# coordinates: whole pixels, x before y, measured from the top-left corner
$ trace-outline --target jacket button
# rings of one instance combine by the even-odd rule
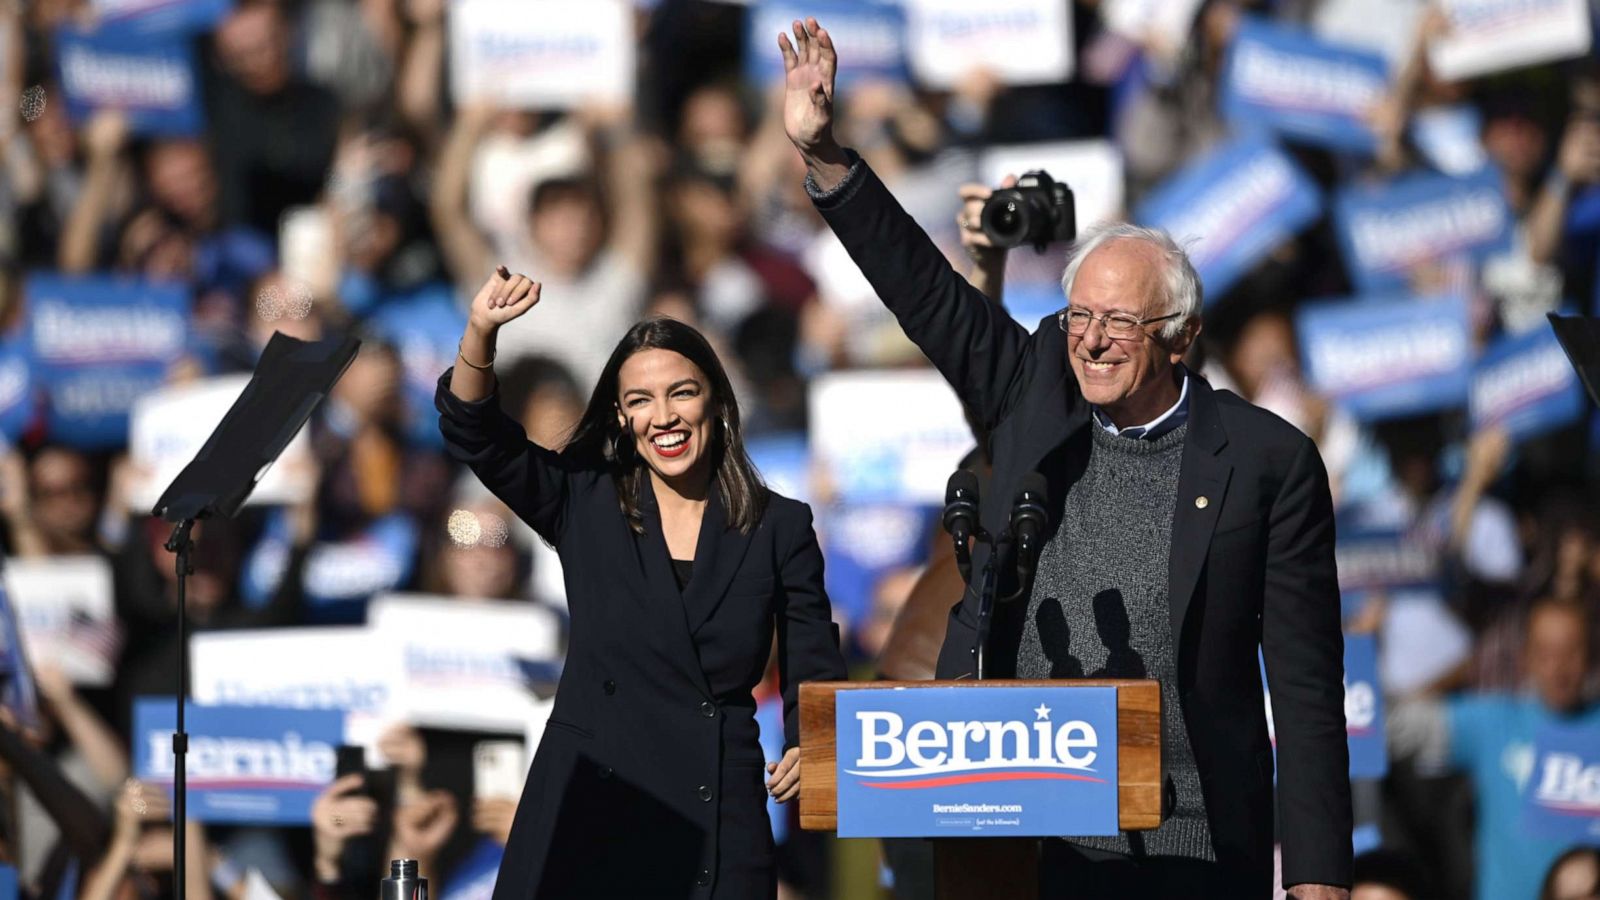
[[[609,779],[613,774],[613,769],[608,766],[601,766],[598,770],[598,776],[602,779]]]
[[[696,882],[697,886],[708,886],[711,882],[711,873],[709,869],[703,867],[699,873]]]
[[[607,696],[614,695],[616,691],[616,685],[614,681],[608,679],[603,684],[603,691]]]
[[[703,785],[699,787],[697,792],[700,800],[707,802],[711,801],[713,794],[712,790],[709,786]]]
[[[716,706],[709,701],[704,701],[700,706],[700,711],[703,716],[707,718],[715,718],[717,711]]]

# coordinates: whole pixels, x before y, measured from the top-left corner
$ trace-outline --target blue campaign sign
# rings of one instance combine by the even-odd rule
[[[91,31],[68,25],[58,30],[56,50],[60,82],[71,122],[81,125],[95,109],[116,108],[126,113],[130,129],[137,134],[168,135],[197,135],[204,127],[197,65],[191,38],[180,32],[147,33],[132,27],[107,26]]]
[[[219,23],[232,9],[234,0],[98,0],[95,4],[102,22],[148,34],[176,32],[190,34],[209,30]]]
[[[1215,301],[1269,252],[1314,222],[1321,214],[1321,195],[1312,180],[1281,150],[1261,137],[1250,137],[1222,146],[1189,165],[1153,192],[1140,205],[1133,219],[1141,224],[1165,229],[1176,239],[1187,244],[1190,257],[1201,277],[1207,301]]]
[[[395,347],[403,365],[405,381],[403,394],[407,411],[407,435],[410,441],[422,446],[442,448],[442,438],[433,399],[439,373],[452,364],[457,350],[457,342],[466,324],[466,316],[455,302],[453,291],[446,285],[432,285],[383,303],[367,320],[376,332]]]
[[[1495,426],[1505,429],[1513,439],[1531,438],[1577,421],[1586,407],[1582,385],[1552,329],[1541,325],[1526,334],[1505,337],[1488,348],[1473,368],[1469,398],[1469,409],[1474,430]]]
[[[1476,108],[1467,104],[1431,107],[1414,113],[1408,130],[1411,140],[1423,158],[1435,169],[1447,175],[1464,176],[1477,172],[1489,164],[1489,160],[1480,138],[1482,127],[1482,115]]]
[[[843,88],[864,80],[904,83],[909,82],[906,15],[900,3],[880,0],[819,0],[802,3],[791,0],[758,0],[746,18],[745,78],[757,84],[781,82],[784,76],[783,62],[777,39],[779,32],[788,32],[793,42],[791,23],[813,16],[826,27],[839,53],[838,84]]]
[[[15,900],[18,896],[18,878],[16,869],[9,865],[0,865],[0,900]]]
[[[0,708],[7,709],[24,728],[36,728],[39,724],[39,704],[30,664],[22,641],[21,630],[6,588],[4,579],[0,577]]]
[[[1377,679],[1377,653],[1375,639],[1370,635],[1346,635],[1344,659],[1344,704],[1349,755],[1349,774],[1351,778],[1380,778],[1387,774],[1387,749],[1384,724],[1384,705]],[[1276,755],[1277,744],[1272,700],[1266,677],[1266,666],[1261,659],[1262,682],[1269,735]]]
[[[189,295],[183,285],[97,276],[71,278],[40,274],[27,279],[27,350],[35,366],[34,376],[43,384],[50,438],[92,449],[112,448],[126,443],[129,411],[135,399],[163,384],[169,367],[185,353],[189,332]]]
[[[1115,834],[1118,826],[1116,689],[1108,687],[963,687],[914,689],[863,689],[840,691],[836,696],[838,833],[839,837],[1080,836]]]
[[[15,443],[32,423],[36,410],[36,387],[26,334],[14,334],[0,341],[0,434],[8,441]]]
[[[344,715],[343,711],[254,706],[190,705],[185,706],[189,748],[187,763],[190,817],[202,822],[307,825],[315,796],[334,780],[336,747],[343,742]],[[174,697],[143,697],[135,699],[134,762],[136,778],[170,788],[174,775],[171,736],[175,728]]]
[[[1369,121],[1369,113],[1387,92],[1388,63],[1378,54],[1328,43],[1304,31],[1279,26],[1248,16],[1239,23],[1222,78],[1221,110],[1234,126],[1263,126],[1285,137],[1332,149],[1371,154],[1378,143]]]
[[[1528,790],[1524,791],[1523,824],[1527,832],[1575,843],[1600,841],[1600,727],[1591,725],[1545,726],[1535,736],[1535,762]]]
[[[1346,527],[1341,521],[1337,530],[1335,553],[1341,592],[1391,591],[1416,589],[1436,585],[1440,576],[1440,562],[1438,548],[1414,534],[1398,528],[1363,526]]]
[[[1345,656],[1344,699],[1351,778],[1383,778],[1387,773],[1387,751],[1384,725],[1385,717],[1383,700],[1377,677],[1377,650],[1373,635],[1346,635],[1345,640]]]
[[[1422,413],[1463,406],[1467,400],[1472,354],[1467,300],[1458,294],[1422,299],[1400,295],[1304,304],[1296,316],[1298,337],[1310,384],[1358,418],[1368,420]]]
[[[764,434],[746,439],[746,449],[756,468],[769,488],[778,493],[808,503],[815,502],[815,493],[812,487],[812,462],[806,435],[803,431]]]
[[[894,569],[923,563],[935,510],[929,507],[905,504],[842,504],[825,508],[821,515],[824,553],[828,562],[825,572],[825,583],[834,611],[850,622],[863,623],[870,617],[874,591],[881,577]]]
[[[1412,271],[1421,264],[1462,256],[1475,259],[1507,249],[1511,244],[1513,219],[1505,199],[1498,170],[1490,166],[1462,178],[1436,174],[1411,175],[1376,184],[1355,184],[1341,189],[1334,198],[1334,218],[1347,269],[1363,293],[1404,288]]]

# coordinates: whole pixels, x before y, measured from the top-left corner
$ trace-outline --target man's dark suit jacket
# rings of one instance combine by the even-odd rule
[[[1277,788],[1285,883],[1350,884],[1352,818],[1343,698],[1342,642],[1331,501],[1325,468],[1312,441],[1281,419],[1190,374],[1188,432],[1182,456],[1168,573],[1168,591],[1183,718],[1196,757],[1216,855],[1244,896],[1269,896],[1273,866],[1273,753],[1267,732],[1257,653],[1262,652],[1272,693],[1278,756]],[[819,211],[907,333],[946,378],[992,437],[993,481],[981,503],[982,525],[994,534],[1004,527],[1022,476],[1037,469],[1048,478],[1055,526],[1067,485],[1083,470],[1091,415],[1067,359],[1066,337],[1050,317],[1031,334],[963,280],[863,162],[833,195],[814,195]],[[952,610],[937,673],[940,678],[971,677],[977,601],[970,589]],[[1011,676],[1026,603],[1021,600],[996,616],[990,661],[1000,677]]]
[[[746,534],[728,526],[724,506],[713,490],[703,518],[690,581],[679,592],[648,477],[641,503],[646,533],[634,534],[622,513],[613,479],[606,468],[537,446],[500,408],[497,395],[469,404],[450,393],[448,371],[440,379],[435,399],[447,450],[560,552],[571,620],[569,645],[554,705],[529,773],[495,886],[495,899],[666,897],[757,899],[775,894],[772,842],[752,689],[762,680],[776,636],[788,747],[798,742],[798,684],[808,680],[842,680],[846,673],[823,582],[823,560],[806,504],[771,493],[759,525]]]

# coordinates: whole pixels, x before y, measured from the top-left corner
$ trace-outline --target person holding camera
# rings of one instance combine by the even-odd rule
[[[1283,882],[1299,900],[1347,898],[1351,869],[1351,810],[1342,682],[1342,646],[1331,499],[1325,469],[1313,443],[1291,425],[1227,392],[1214,389],[1180,362],[1201,330],[1201,284],[1184,250],[1163,232],[1126,224],[1095,225],[1076,238],[1062,280],[1067,305],[1031,333],[960,277],[864,162],[835,141],[832,128],[837,55],[829,34],[810,18],[778,38],[786,70],[784,128],[805,162],[812,202],[908,335],[947,379],[989,436],[994,475],[979,507],[983,527],[1000,534],[1025,476],[1037,471],[1048,481],[1052,515],[1029,596],[997,611],[987,652],[990,676],[1028,678],[1154,677],[1161,685],[1168,818],[1156,830],[1043,842],[1041,894],[1050,897],[1271,897],[1274,865],[1273,760],[1257,663],[1258,649],[1265,659],[1275,710]],[[993,241],[1040,244],[1071,234],[1070,193],[1037,174],[987,200],[979,224]],[[951,611],[936,676],[971,677],[979,601],[970,590]],[[980,546],[972,563],[979,571],[987,555]]]

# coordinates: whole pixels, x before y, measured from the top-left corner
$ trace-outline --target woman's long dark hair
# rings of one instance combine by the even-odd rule
[[[610,470],[617,488],[621,511],[635,533],[645,532],[639,503],[644,479],[648,477],[647,465],[634,448],[634,437],[617,422],[620,369],[627,359],[643,350],[660,349],[677,352],[699,368],[708,379],[714,439],[710,451],[711,477],[724,508],[728,524],[746,535],[760,522],[768,491],[745,448],[738,405],[726,372],[708,340],[693,327],[674,319],[656,316],[631,326],[610,356],[565,452],[577,459],[599,462]]]

